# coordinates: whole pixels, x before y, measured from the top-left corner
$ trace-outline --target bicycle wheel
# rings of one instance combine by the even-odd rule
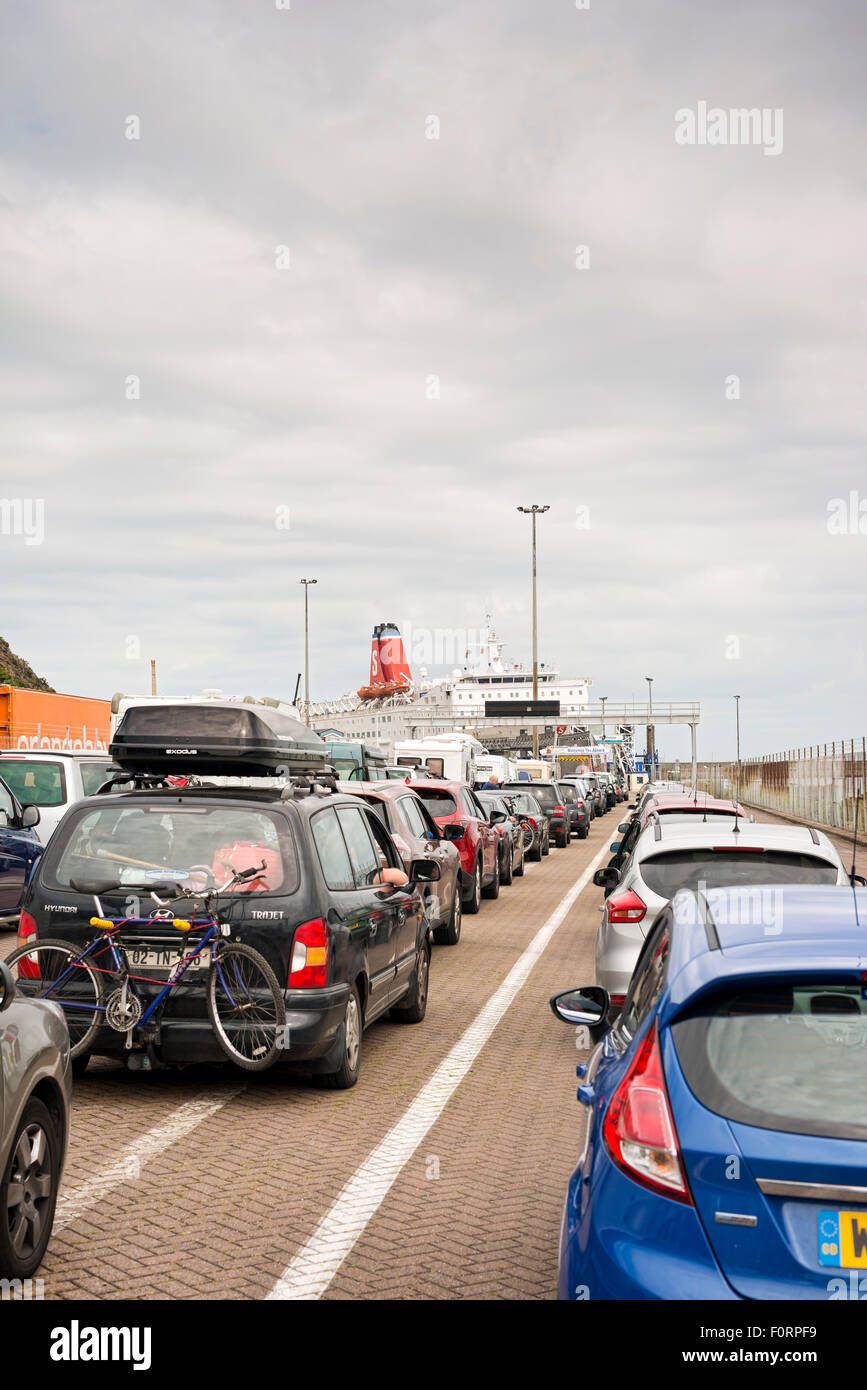
[[[24,997],[50,1000],[60,1006],[66,1020],[70,1038],[70,1054],[73,1059],[85,1052],[99,1030],[103,1015],[103,994],[101,976],[90,960],[79,960],[80,952],[69,944],[58,940],[46,939],[14,950],[6,959],[20,993]]]
[[[285,1002],[276,977],[266,960],[254,948],[238,943],[225,943],[220,946],[209,971],[207,986],[207,1000],[209,1016],[220,1046],[229,1059],[246,1070],[262,1071],[274,1064],[284,1046]]]

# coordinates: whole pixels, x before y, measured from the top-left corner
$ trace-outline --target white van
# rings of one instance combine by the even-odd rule
[[[34,831],[44,846],[66,811],[72,804],[96,793],[102,785],[112,777],[121,774],[121,769],[104,754],[75,752],[58,752],[46,750],[3,750],[0,754],[0,775],[22,804],[36,805],[40,811],[40,820]]]

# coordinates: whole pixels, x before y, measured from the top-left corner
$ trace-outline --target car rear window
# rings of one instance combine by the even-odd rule
[[[298,864],[290,829],[283,817],[258,808],[195,805],[181,808],[176,805],[139,803],[92,808],[72,820],[58,841],[55,837],[44,857],[43,878],[54,888],[70,888],[72,879],[115,880],[123,887],[173,879],[183,883],[192,873],[195,884],[222,885],[234,870],[265,864],[262,876],[236,888],[234,892],[294,892],[298,885]]]
[[[21,803],[47,807],[63,805],[66,800],[66,786],[64,769],[62,763],[38,759],[26,760],[0,759],[0,772],[6,783]]]
[[[808,854],[775,850],[714,850],[709,847],[685,850],[675,850],[646,857],[640,864],[641,877],[651,891],[665,898],[671,898],[680,888],[716,888],[724,886],[783,884],[835,884],[838,871],[833,864]]]
[[[578,799],[575,788],[569,784],[559,783],[558,788],[563,799],[575,805]]]
[[[672,1026],[677,1055],[689,1087],[704,1106],[729,1120],[766,1129],[839,1138],[867,1139],[867,1002],[861,982],[848,976],[743,987],[710,997]]]
[[[122,769],[110,761],[101,761],[81,762],[80,768],[83,790],[85,796],[95,795],[103,784],[114,777],[122,773]],[[125,784],[117,783],[117,788],[122,788]]]
[[[418,795],[422,798],[435,819],[457,814],[457,804],[455,798],[447,792],[437,789],[420,786],[415,788]]]

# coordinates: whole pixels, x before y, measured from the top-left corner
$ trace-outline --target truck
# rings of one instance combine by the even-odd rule
[[[2,684],[0,688],[0,749],[31,751],[36,750],[107,754],[110,731],[110,701],[102,699],[30,690]]]

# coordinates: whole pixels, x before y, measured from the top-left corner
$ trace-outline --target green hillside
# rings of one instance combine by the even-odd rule
[[[27,662],[12,651],[5,639],[0,636],[0,684],[7,684],[20,688],[53,693],[53,688],[42,678],[38,676]]]

